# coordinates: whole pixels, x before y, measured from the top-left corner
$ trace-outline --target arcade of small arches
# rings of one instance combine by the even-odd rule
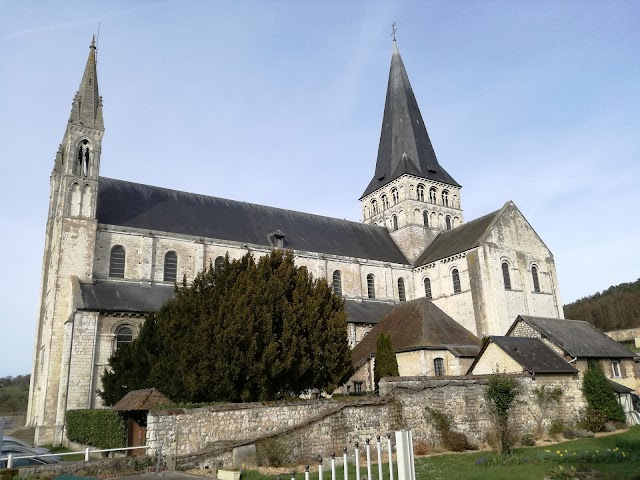
[[[395,231],[408,224],[423,225],[424,227],[444,230],[448,230],[457,227],[461,224],[460,218],[456,215],[445,214],[438,212],[425,210],[415,209],[413,213],[413,222],[407,221],[406,214],[404,210],[394,213],[385,219],[384,218],[375,223],[380,226],[386,226],[390,231]]]
[[[412,199],[431,204],[451,208],[460,209],[460,204],[458,196],[447,188],[432,186],[427,191],[427,187],[424,183],[420,183],[414,188],[413,184],[409,186],[409,196],[404,196],[405,186],[393,187],[387,192],[383,192],[376,198],[372,198],[367,205],[365,205],[363,214],[365,219],[379,214],[397,204],[402,200],[408,199]]]

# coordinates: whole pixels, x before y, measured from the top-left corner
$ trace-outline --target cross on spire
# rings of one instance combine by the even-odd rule
[[[392,31],[391,36],[393,37],[393,41],[396,42],[396,33],[397,31],[396,24],[394,21],[392,24]]]

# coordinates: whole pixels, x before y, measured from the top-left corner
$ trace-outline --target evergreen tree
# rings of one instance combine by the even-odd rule
[[[374,377],[375,389],[378,390],[378,383],[381,378],[389,376],[398,376],[399,374],[397,359],[390,336],[382,332],[377,339],[376,344],[376,348],[374,370]]]
[[[190,286],[179,288],[174,299],[166,304],[144,324],[139,337],[126,347],[119,350],[110,361],[112,372],[103,374],[103,397],[107,404],[113,404],[128,391],[138,388],[155,387],[174,401],[193,402],[271,400],[299,394],[314,387],[330,392],[347,380],[352,373],[351,358],[346,336],[346,316],[343,299],[333,294],[325,279],[314,280],[304,267],[295,267],[292,253],[277,250],[255,261],[251,253],[233,262],[226,258],[223,267],[217,270],[211,267],[197,275]],[[140,364],[134,365],[136,358],[141,358]]]

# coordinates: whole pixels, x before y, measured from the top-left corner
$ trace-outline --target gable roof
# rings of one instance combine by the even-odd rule
[[[148,313],[158,311],[165,303],[173,298],[175,294],[175,289],[174,285],[156,284],[144,284],[137,282],[107,281],[97,281],[92,284],[79,284],[81,304],[77,305],[78,310],[109,312]],[[345,309],[348,323],[369,324],[375,324],[393,308],[392,304],[382,302],[345,300]]]
[[[638,356],[610,338],[585,321],[519,315],[508,331],[506,336],[510,336],[518,321],[523,321],[560,348],[569,356],[581,358],[632,358]]]
[[[270,235],[279,230],[284,232],[284,248],[342,256],[375,260],[401,264],[410,264],[384,227],[220,198],[195,194],[101,177],[99,181],[96,217],[99,223],[104,224],[180,234],[260,245],[271,247]]]
[[[362,340],[352,351],[352,364],[358,366],[371,355],[375,354],[377,338],[383,332],[390,335],[395,352],[423,349],[439,349],[452,351],[456,356],[475,356],[480,349],[480,339],[464,328],[425,297],[395,305],[391,310]]]
[[[452,229],[440,232],[429,246],[425,250],[415,262],[415,266],[425,265],[450,256],[467,251],[479,246],[501,214],[511,202],[507,202],[502,208]]]
[[[489,341],[483,348],[470,368],[470,373],[486,349],[489,343],[493,342],[512,358],[526,370],[531,373],[575,373],[579,372],[565,360],[546,345],[539,338],[521,337],[495,336],[491,336]]]
[[[404,174],[409,174],[456,186],[460,186],[439,164],[411,86],[407,73],[395,41],[391,62],[375,174],[362,195],[361,198],[378,189]]]
[[[153,409],[163,405],[168,405],[172,403],[170,400],[157,390],[153,388],[143,389],[128,392],[124,397],[111,407],[112,410],[119,411],[145,411]]]

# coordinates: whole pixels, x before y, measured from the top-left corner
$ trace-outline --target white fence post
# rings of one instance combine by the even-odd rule
[[[310,474],[310,467],[311,466],[307,465],[305,467],[305,480],[309,480]]]
[[[85,462],[89,462],[90,458],[90,450],[88,446],[85,450]]]
[[[360,473],[359,454],[359,443],[355,441],[355,458],[356,476],[356,480],[360,480]]]
[[[393,461],[392,454],[393,456],[391,437],[391,433],[387,433],[387,438],[388,456],[389,472],[389,476],[390,480],[394,480]]]
[[[343,464],[344,480],[348,480],[348,468],[347,451],[347,447],[344,447],[343,452]]]
[[[336,480],[336,467],[335,456],[335,452],[331,454],[331,470],[332,480]]]
[[[368,437],[366,440],[366,449],[367,469],[367,480],[372,480],[371,471],[371,459],[370,444],[370,440]]]
[[[398,480],[415,480],[413,473],[414,470],[411,464],[412,455],[411,438],[408,431],[395,431],[396,441],[397,460],[398,468]]]
[[[323,480],[323,460],[321,456],[319,456],[318,461],[318,470],[319,480]]]
[[[413,441],[413,437],[412,432],[410,429],[408,432],[409,447],[410,457],[410,463],[412,476],[412,480],[416,480],[415,465],[414,454]]]
[[[382,458],[381,447],[381,442],[380,435],[377,435],[376,440],[377,438],[376,445],[377,452],[378,470],[378,476],[379,480],[383,480]]]
[[[12,468],[13,466],[13,454],[9,454],[8,457],[7,464],[7,468]]]

